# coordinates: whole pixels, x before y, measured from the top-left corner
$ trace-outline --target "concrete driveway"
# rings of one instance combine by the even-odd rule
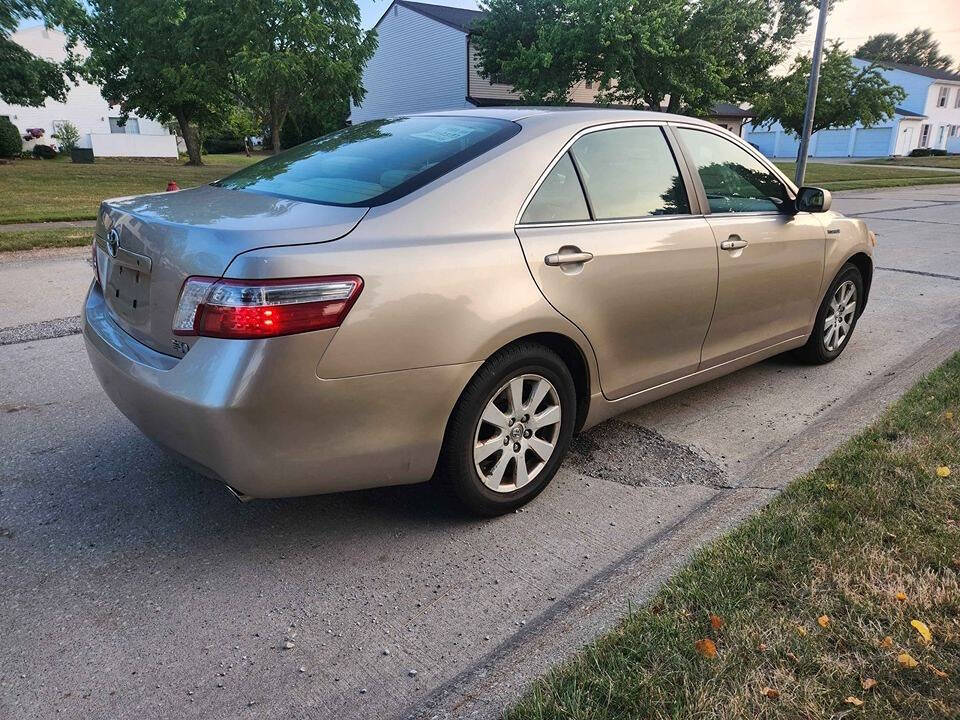
[[[14,328],[0,333],[0,717],[287,718],[494,717],[535,677],[617,620],[630,602],[642,602],[694,548],[750,513],[869,421],[915,380],[960,346],[960,185],[838,193],[838,209],[865,218],[880,236],[874,287],[866,313],[841,361],[812,369],[780,357],[630,413],[584,434],[555,482],[527,510],[491,521],[464,520],[425,485],[302,499],[237,504],[217,485],[178,466],[139,434],[107,401],[90,372],[81,340],[60,316],[74,314],[77,303],[61,304],[48,284],[31,290],[30,277],[60,276],[59,293],[81,293],[89,276],[84,252],[0,261],[0,284],[38,295],[23,323],[14,321],[22,301],[3,293],[0,310]]]

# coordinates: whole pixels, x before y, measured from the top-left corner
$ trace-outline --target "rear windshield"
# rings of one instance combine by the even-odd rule
[[[258,192],[302,201],[345,206],[369,206],[387,203],[405,195],[498,145],[519,131],[520,125],[499,119],[456,116],[418,116],[378,120],[352,126],[293,148],[242,170],[214,184],[225,188]]]

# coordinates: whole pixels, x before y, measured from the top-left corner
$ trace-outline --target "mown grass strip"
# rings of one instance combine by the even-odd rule
[[[0,232],[0,252],[48,248],[72,247],[91,244],[93,236],[94,228],[58,228],[54,229],[29,230],[12,232]]]
[[[598,720],[602,718],[738,719],[859,718],[957,718],[960,705],[960,360],[960,352],[919,383],[870,428],[840,448],[811,473],[795,481],[760,513],[701,551],[643,608],[632,613],[615,629],[537,683],[506,716],[511,720]],[[913,620],[931,631],[927,643]]]

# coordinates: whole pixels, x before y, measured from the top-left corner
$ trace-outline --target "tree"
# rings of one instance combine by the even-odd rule
[[[131,113],[159,119],[171,116],[176,119],[187,147],[190,165],[202,165],[200,145],[196,125],[216,115],[227,102],[227,71],[222,61],[223,54],[231,52],[215,29],[217,21],[227,24],[233,21],[230,15],[223,15],[219,6],[211,0],[90,0],[82,5],[74,0],[62,0],[59,19],[73,42],[83,42],[90,56],[73,58],[85,76],[100,86],[103,96],[109,103],[119,105],[125,116]]]
[[[273,152],[281,150],[281,130],[291,110],[308,105],[320,106],[339,105],[352,100],[358,102],[363,99],[362,70],[376,48],[376,33],[361,31],[359,10],[354,0],[240,0],[227,2],[231,12],[230,29],[225,31],[232,39],[227,44],[240,50],[224,60],[230,67],[232,89],[239,101],[253,112],[263,125],[270,128]]]
[[[810,0],[533,0],[521,3],[510,0],[486,0],[487,16],[478,23],[477,50],[484,75],[504,78],[527,102],[565,102],[573,85],[583,79],[597,82],[601,89],[598,101],[679,112],[708,113],[717,101],[738,102],[753,97],[772,68],[785,59],[791,43],[809,22]]]
[[[892,33],[885,33],[872,36],[855,51],[855,57],[866,60],[896,62],[949,71],[953,63],[953,58],[940,52],[939,42],[934,39],[930,29],[922,29],[918,27],[903,36]]]
[[[46,3],[32,0],[0,0],[0,99],[9,104],[32,106],[41,106],[48,97],[61,102],[66,100],[67,82],[63,68],[57,63],[37,57],[9,38],[21,20],[43,16],[47,9]]]
[[[903,88],[890,84],[876,64],[857,69],[849,55],[838,42],[834,42],[825,51],[818,88],[813,128],[813,132],[836,127],[848,127],[858,122],[867,128],[893,115],[896,105],[906,97]],[[802,133],[806,97],[811,68],[811,58],[799,55],[786,76],[772,79],[765,92],[755,98],[753,103],[754,123],[759,126],[769,126],[777,122],[797,136]]]

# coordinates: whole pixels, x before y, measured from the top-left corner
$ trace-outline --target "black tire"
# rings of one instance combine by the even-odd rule
[[[864,301],[864,288],[863,279],[859,269],[851,263],[846,263],[834,279],[821,303],[812,332],[806,344],[794,352],[796,357],[807,364],[825,364],[833,361],[843,352],[855,329]],[[836,347],[828,348],[824,338],[827,318],[832,315],[831,303],[838,288],[848,281],[852,282],[856,289],[855,300],[857,304],[848,330],[842,340]]]
[[[450,489],[462,505],[474,514],[493,516],[512,511],[530,501],[543,490],[557,472],[568,449],[573,432],[577,407],[575,384],[568,368],[561,358],[551,349],[533,342],[523,341],[499,351],[485,362],[465,388],[449,420],[438,465],[437,480]],[[512,491],[494,491],[484,483],[473,459],[482,415],[488,404],[498,396],[498,391],[511,380],[524,375],[537,375],[549,381],[555,391],[561,417],[558,430],[553,428],[554,449],[546,461],[541,460],[536,473],[527,484]],[[505,449],[494,452],[490,462],[501,460],[500,453],[513,451],[514,445],[507,445]],[[492,436],[510,440],[509,433]],[[526,468],[528,451],[522,450]],[[530,387],[537,381],[529,381],[524,387]],[[534,453],[531,457],[536,464],[538,456]]]

